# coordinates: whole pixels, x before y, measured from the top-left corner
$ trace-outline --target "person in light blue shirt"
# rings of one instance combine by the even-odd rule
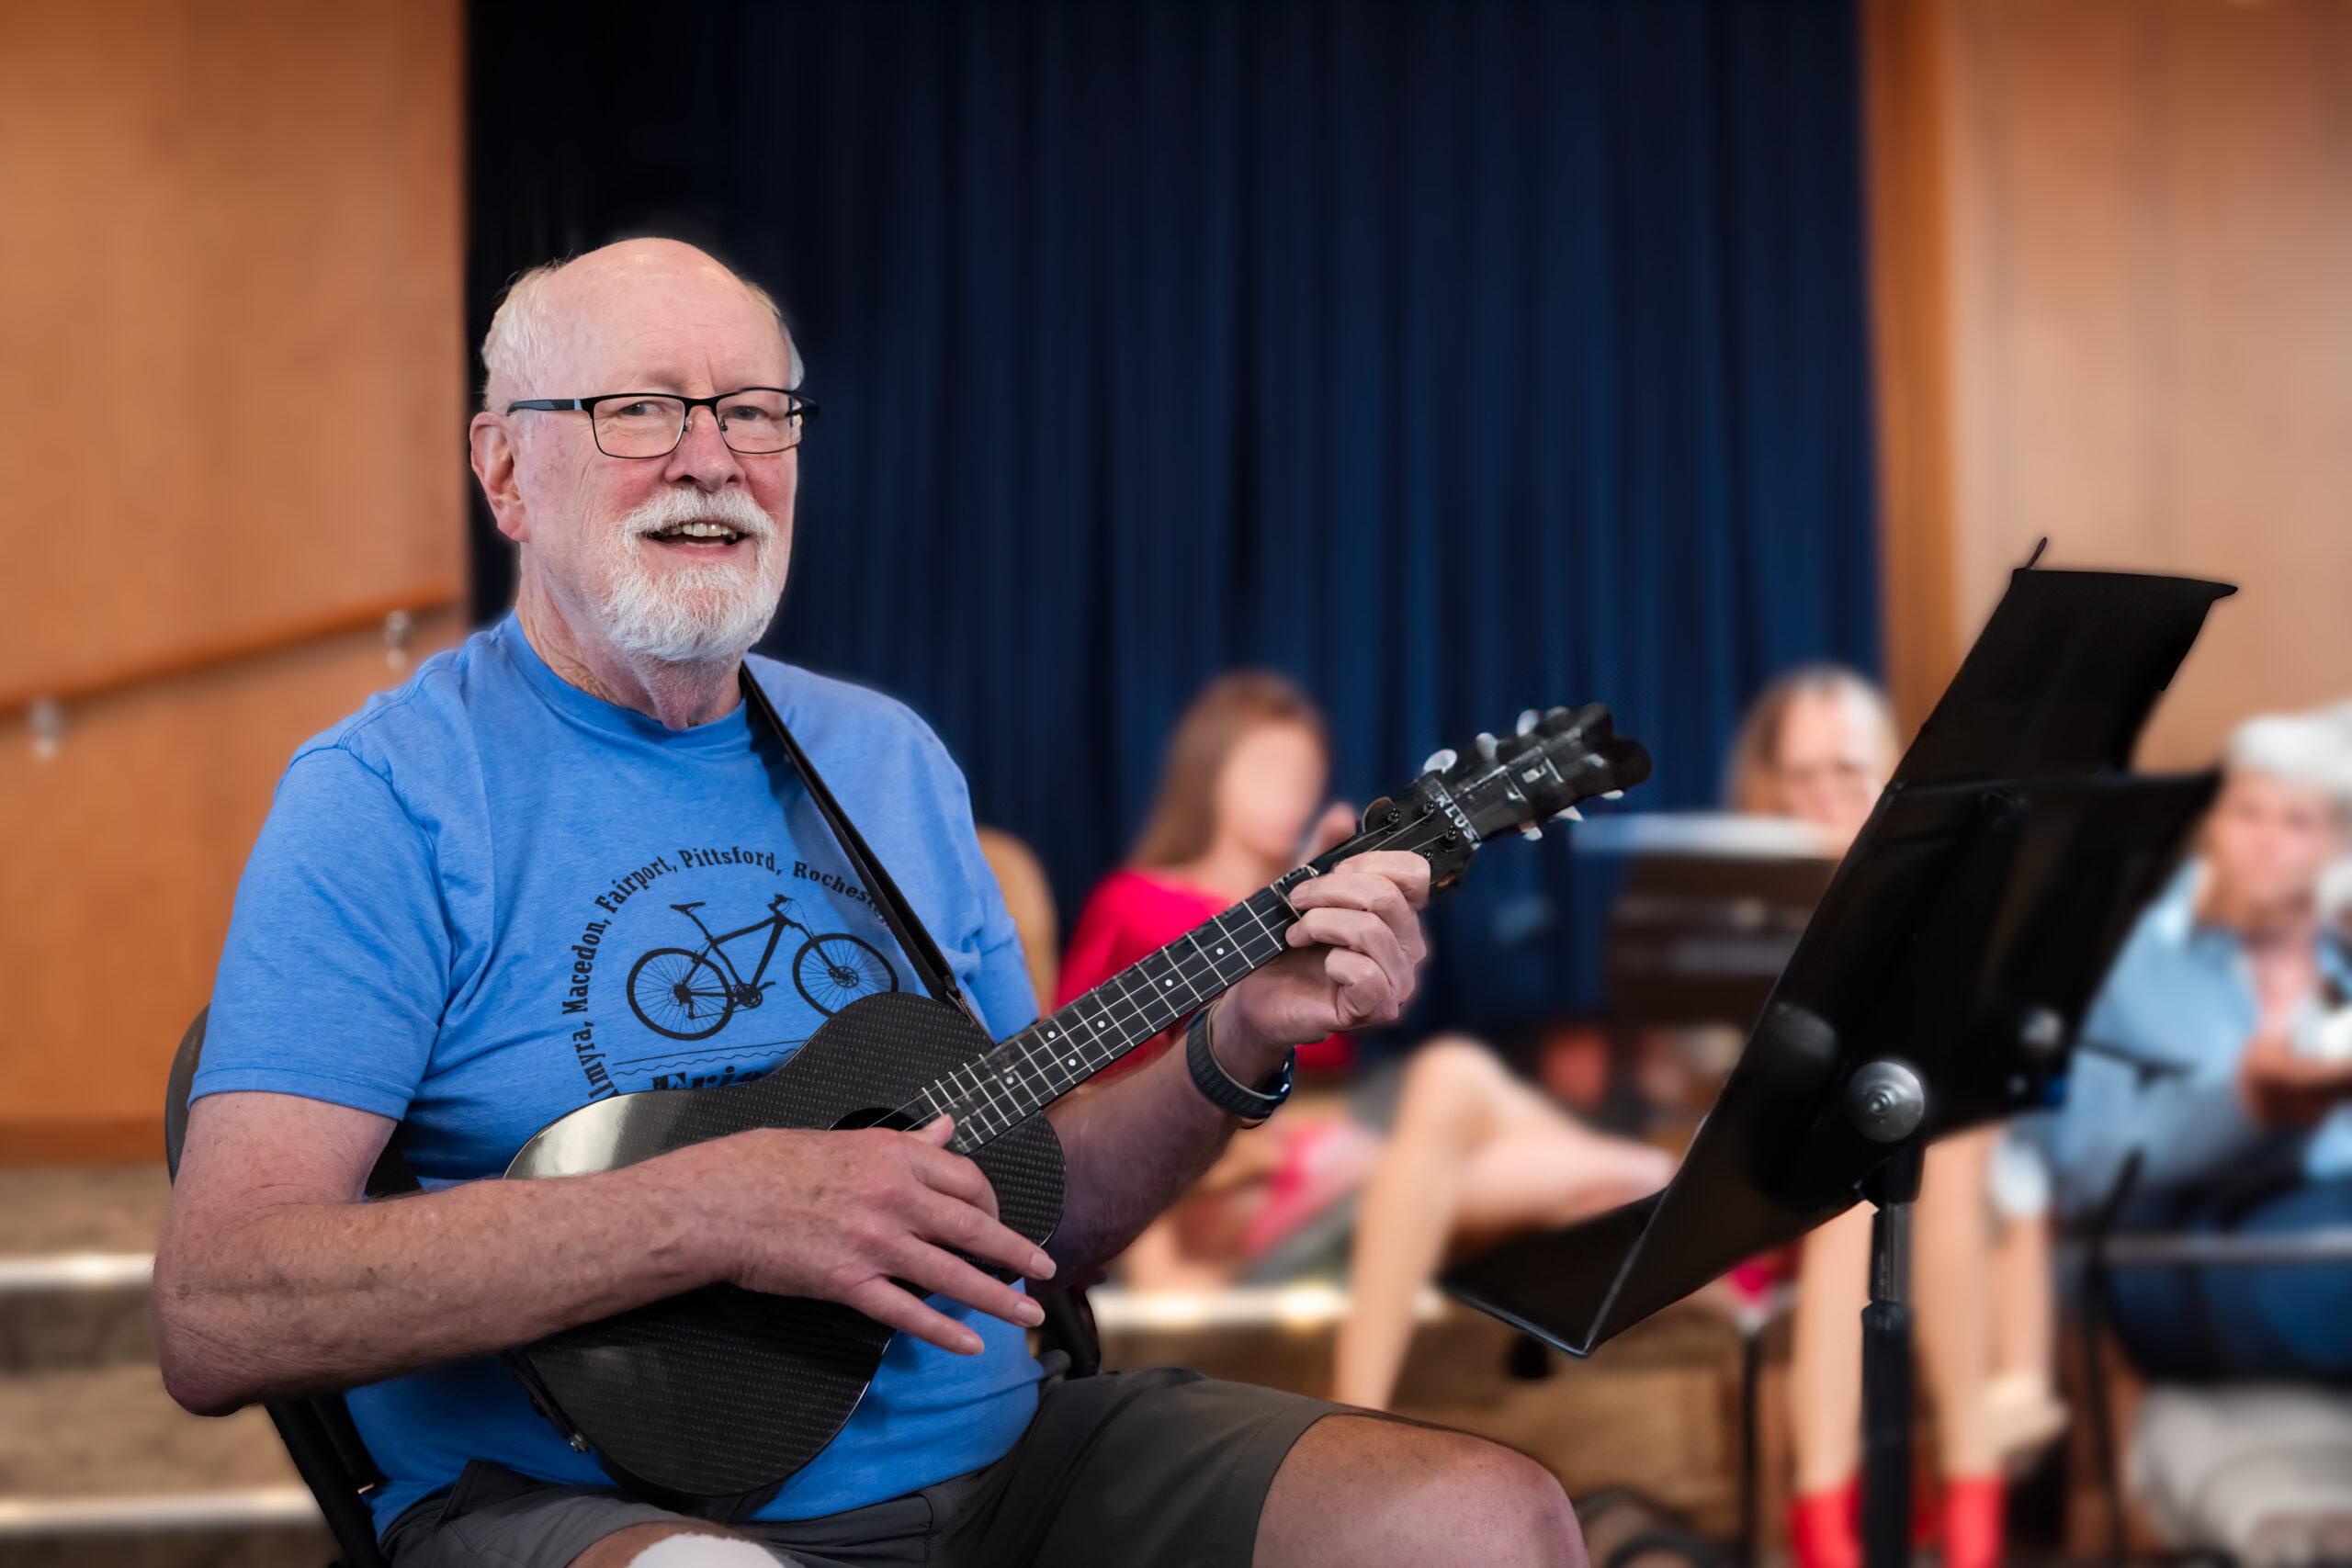
[[[2151,1072],[2114,1056],[2078,1052],[2048,1142],[2062,1207],[2079,1220],[2102,1209],[2134,1155],[2138,1167],[2121,1213],[2125,1228],[2292,1232],[2352,1223],[2352,1062],[2329,1061],[2315,1049],[2324,1013],[2352,995],[2352,962],[2317,908],[2320,877],[2345,849],[2352,761],[2334,728],[2313,717],[2251,720],[2232,740],[2222,790],[2205,826],[2200,852],[2141,917],[2085,1019],[2083,1040],[2166,1070]],[[2118,1327],[2143,1370],[2165,1376],[2352,1375],[2352,1264],[2267,1267],[2119,1268],[2112,1285]]]
[[[632,1562],[843,1563],[1571,1563],[1581,1560],[1573,1510],[1540,1465],[1484,1441],[1170,1370],[1063,1379],[1030,1354],[1035,1282],[1083,1276],[1182,1192],[1285,1077],[1293,1044],[1394,1020],[1413,988],[1429,869],[1413,854],[1363,853],[1295,889],[1283,951],[1197,1011],[1201,1045],[1057,1100],[1046,1112],[1068,1156],[1063,1222],[1045,1250],[1000,1224],[989,1183],[937,1120],[920,1130],[759,1130],[699,1143],[594,1176],[496,1180],[538,1128],[581,1107],[642,1091],[736,1083],[784,1069],[826,1019],[865,997],[916,985],[915,972],[772,738],[748,722],[738,675],[761,683],[926,927],[993,1036],[1035,1017],[1018,941],[977,844],[963,778],[931,730],[898,702],[748,653],[775,612],[786,579],[806,403],[796,354],[772,299],[691,246],[644,239],[526,273],[511,289],[485,341],[486,403],[470,425],[474,472],[521,561],[516,611],[298,750],[240,883],[154,1280],[164,1385],[192,1411],[339,1389],[388,1483],[373,1500],[385,1550],[399,1568],[609,1568]],[[899,1331],[870,1391],[830,1447],[771,1493],[710,1524],[616,1486],[537,1414],[493,1353],[709,1284],[841,1302]],[[361,1201],[365,1177],[395,1133],[424,1190],[390,1202]],[[696,1011],[694,965],[722,951],[758,1004]]]

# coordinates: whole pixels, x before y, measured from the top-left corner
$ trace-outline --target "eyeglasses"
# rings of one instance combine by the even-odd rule
[[[741,455],[774,455],[798,446],[806,422],[819,412],[819,404],[784,389],[753,387],[704,399],[653,392],[621,392],[587,398],[521,400],[508,403],[506,411],[584,412],[590,414],[594,439],[605,456],[625,458],[658,458],[669,456],[681,443],[691,411],[699,407],[711,409],[725,445]]]

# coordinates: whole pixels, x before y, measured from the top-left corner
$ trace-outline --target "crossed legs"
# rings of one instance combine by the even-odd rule
[[[1449,1247],[1566,1224],[1654,1191],[1667,1183],[1674,1162],[1661,1150],[1586,1128],[1508,1072],[1487,1048],[1463,1036],[1441,1036],[1418,1050],[1406,1071],[1395,1130],[1363,1195],[1353,1252],[1351,1314],[1339,1331],[1332,1397],[1336,1402],[1380,1410],[1387,1405],[1409,1344],[1416,1295],[1434,1275]]]

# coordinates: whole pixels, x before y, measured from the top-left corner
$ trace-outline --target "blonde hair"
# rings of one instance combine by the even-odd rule
[[[1874,683],[1848,667],[1826,661],[1798,666],[1776,677],[1752,700],[1736,732],[1726,768],[1724,801],[1733,811],[1758,815],[1785,815],[1775,779],[1781,732],[1789,711],[1800,699],[1820,696],[1841,697],[1858,704],[1867,715],[1890,766],[1901,747],[1889,701]]]
[[[1057,916],[1050,886],[1040,863],[1026,843],[1006,830],[984,825],[976,827],[976,837],[1001,893],[1019,938],[1032,985],[1041,1010],[1050,1010],[1057,980],[1059,942]]]
[[[525,270],[511,280],[481,345],[485,372],[481,393],[485,412],[500,412],[496,404],[520,395],[515,390],[548,355],[552,336],[548,302],[548,286],[557,274],[578,259],[577,255],[560,257]],[[775,320],[788,357],[788,387],[798,388],[806,368],[780,306],[766,288],[718,262]],[[493,400],[493,389],[503,388],[504,395]]]
[[[1187,706],[1171,737],[1155,800],[1129,861],[1136,867],[1162,867],[1185,863],[1205,852],[1213,840],[1216,786],[1227,757],[1250,731],[1265,725],[1292,724],[1306,728],[1328,755],[1329,733],[1320,711],[1298,687],[1278,673],[1247,670],[1221,676],[1210,682]]]

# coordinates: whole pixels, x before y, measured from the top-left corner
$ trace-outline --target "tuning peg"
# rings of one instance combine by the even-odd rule
[[[1566,706],[1555,706],[1545,711],[1541,723],[1547,733],[1556,735],[1564,733],[1573,727],[1575,715]]]
[[[1576,805],[1571,804],[1555,814],[1555,818],[1561,818],[1580,822],[1584,820],[1583,815]]]
[[[1521,737],[1527,736],[1537,728],[1540,717],[1537,710],[1532,707],[1522,710],[1517,721],[1516,733]]]
[[[1498,740],[1490,732],[1480,732],[1476,739],[1475,747],[1482,761],[1492,764],[1498,760]]]
[[[1520,830],[1522,837],[1540,841],[1543,837],[1542,826],[1540,822],[1523,825]]]
[[[1622,789],[1612,789],[1602,794],[1600,797],[1604,800],[1612,801],[1622,799],[1625,792]]]
[[[1423,772],[1447,772],[1453,768],[1458,760],[1456,752],[1449,747],[1432,752],[1423,764]]]

